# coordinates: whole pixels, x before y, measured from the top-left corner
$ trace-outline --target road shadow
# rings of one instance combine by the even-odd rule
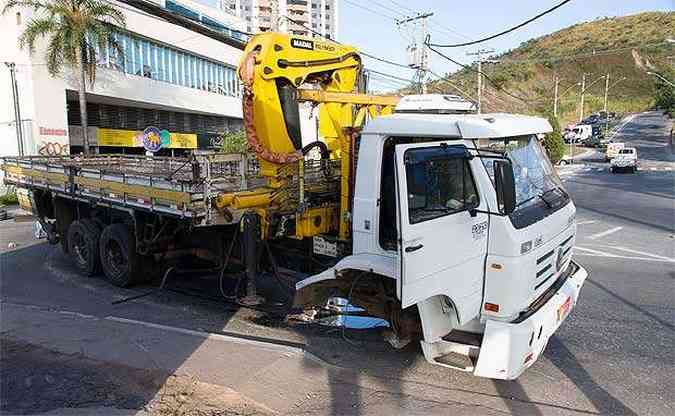
[[[642,225],[651,228],[666,232],[671,233],[675,232],[675,224],[671,227],[663,226],[657,223],[641,220],[636,218],[609,212],[595,208],[592,208],[586,205],[579,203],[575,201],[577,207],[593,213],[614,218],[623,220],[629,222]],[[670,212],[664,212],[664,214],[670,214]]]
[[[194,383],[186,382],[176,390],[176,376],[189,359],[207,344],[206,328],[196,330],[185,326],[185,315],[204,314],[212,318],[204,326],[215,332],[221,332],[240,309],[235,305],[201,299],[166,291],[155,292],[159,282],[128,288],[114,287],[100,276],[90,278],[79,275],[76,269],[58,247],[32,241],[0,254],[0,299],[4,310],[0,324],[3,348],[6,344],[12,353],[0,356],[2,413],[43,413],[66,407],[86,407],[109,406],[123,409],[142,410],[159,397],[161,406],[179,406],[166,408],[167,414],[177,411],[181,403],[166,402],[164,394],[173,385],[175,395],[189,394]],[[232,383],[240,382],[256,370],[244,361],[240,367],[231,372]],[[166,305],[177,298],[188,299],[197,307],[193,310],[187,306],[167,311]],[[208,384],[230,387],[217,373],[205,378]],[[168,343],[162,339],[162,325],[171,325],[173,342]],[[118,304],[113,302],[145,293],[153,295]],[[123,319],[138,320],[148,324],[147,331],[133,323],[125,323]],[[48,324],[29,321],[29,316],[41,316]],[[100,330],[92,330],[91,322],[98,322]],[[182,329],[193,332],[180,335]],[[110,318],[119,319],[114,325]]]
[[[627,306],[648,317],[672,332],[675,332],[675,325],[660,318],[654,314],[642,308],[634,303],[619,295],[615,293],[611,290],[605,286],[589,278],[587,282],[601,290],[613,298],[619,301]]]
[[[637,413],[628,407],[620,400],[614,396],[597,383],[596,383],[588,372],[579,362],[575,356],[555,334],[550,339],[544,355],[582,392],[598,411],[601,415],[621,415],[626,416],[637,415]]]
[[[578,178],[570,179],[570,182],[581,185],[604,188],[611,192],[612,192],[618,189],[637,194],[645,195],[660,198],[674,198],[675,194],[662,193],[649,191],[649,189],[659,188],[659,186],[655,184],[644,184],[641,189],[638,190],[633,182],[637,177],[630,173],[622,174],[617,173],[612,177],[614,181],[610,182],[602,179],[596,176],[587,178],[590,179],[604,182],[599,184],[577,179],[585,176],[579,176]],[[671,175],[670,173],[665,175]]]
[[[537,416],[543,414],[536,403],[532,402],[521,384],[518,380],[492,380],[498,392],[498,394],[504,398],[504,402],[512,414],[517,415],[528,415]]]

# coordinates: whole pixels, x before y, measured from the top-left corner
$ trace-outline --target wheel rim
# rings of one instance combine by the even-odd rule
[[[123,273],[126,269],[128,264],[127,259],[121,246],[115,241],[111,240],[106,244],[106,248],[105,252],[106,254],[107,262],[110,268],[114,275],[119,275]]]
[[[88,261],[88,257],[89,253],[85,239],[82,233],[77,232],[72,236],[73,240],[73,247],[78,263],[82,264],[86,264]]]

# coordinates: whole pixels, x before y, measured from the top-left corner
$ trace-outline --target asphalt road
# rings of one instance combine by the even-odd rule
[[[1,410],[8,413],[59,412],[65,407],[144,408],[160,388],[144,379],[161,376],[135,373],[134,368],[160,369],[165,373],[183,372],[215,385],[224,385],[245,393],[250,398],[283,414],[411,414],[624,415],[672,415],[675,411],[672,387],[675,383],[675,301],[675,173],[665,169],[674,166],[664,133],[669,131],[669,121],[655,112],[635,116],[620,132],[622,140],[638,147],[644,167],[638,174],[610,174],[604,164],[595,163],[566,167],[560,172],[577,205],[579,230],[575,256],[591,273],[576,309],[550,342],[543,357],[516,381],[504,382],[482,379],[427,364],[416,344],[397,351],[381,340],[376,331],[337,331],[333,328],[289,327],[277,317],[229,306],[221,302],[165,291],[113,306],[112,301],[148,291],[149,287],[122,289],[110,287],[102,278],[80,278],[59,249],[31,238],[29,224],[0,221],[0,293],[3,319],[0,326],[4,349],[0,363]],[[215,333],[233,332],[303,343],[306,350],[323,360],[323,365],[290,365],[287,357],[267,361],[266,352],[215,353],[231,346],[212,347],[200,338],[190,342],[175,339],[176,328]],[[62,383],[73,388],[51,391],[44,382],[31,384],[32,377],[59,383],[59,373],[50,372],[49,361],[65,369],[64,360],[76,368],[64,372]],[[106,395],[97,386],[106,380],[102,372],[119,378]],[[90,390],[74,387],[78,374],[89,374]],[[126,382],[144,386],[132,395],[124,386]],[[120,334],[139,343],[140,347],[127,348]],[[142,324],[119,327],[124,318]],[[218,362],[229,359],[230,367],[220,367]],[[162,328],[148,327],[147,323],[162,324]]]

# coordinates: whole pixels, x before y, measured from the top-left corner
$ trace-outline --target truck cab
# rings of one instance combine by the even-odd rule
[[[419,99],[404,97],[393,115],[380,117],[366,124],[360,139],[353,207],[353,251],[333,267],[298,283],[298,290],[326,280],[340,279],[347,271],[356,270],[376,274],[394,282],[402,310],[417,309],[422,330],[421,347],[428,362],[492,378],[513,379],[532,364],[543,351],[548,340],[575,305],[587,273],[571,259],[576,232],[574,205],[546,156],[536,135],[552,131],[549,123],[541,118],[503,114],[472,114],[458,108],[456,103],[430,100],[422,105]]]

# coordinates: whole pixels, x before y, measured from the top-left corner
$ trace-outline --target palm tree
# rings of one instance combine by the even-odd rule
[[[124,14],[113,6],[101,0],[8,0],[2,11],[3,14],[17,8],[26,8],[34,10],[34,15],[27,23],[24,31],[19,38],[20,49],[27,47],[32,55],[35,51],[37,42],[43,38],[47,40],[46,51],[46,64],[50,75],[55,76],[62,72],[64,64],[74,69],[78,73],[80,114],[83,133],[84,154],[89,154],[89,140],[87,132],[86,87],[87,78],[92,86],[95,80],[97,57],[96,50],[115,49],[118,55],[122,57],[122,51],[114,37],[114,25],[124,28],[126,24]]]

